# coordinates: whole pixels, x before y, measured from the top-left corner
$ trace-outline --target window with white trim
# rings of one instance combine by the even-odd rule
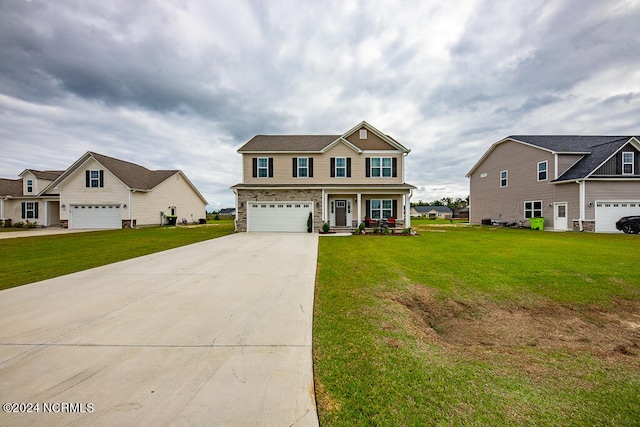
[[[371,171],[370,173],[371,177],[392,177],[392,157],[371,157]]]
[[[25,218],[28,219],[33,219],[37,218],[36,213],[36,211],[35,202],[26,202],[25,205]]]
[[[297,160],[297,177],[304,178],[310,177],[309,176],[309,161],[307,157],[298,157]]]
[[[268,178],[269,176],[268,163],[269,165],[269,159],[267,158],[259,157],[261,158],[257,158],[257,177],[260,178]]]
[[[543,181],[547,180],[548,172],[548,162],[546,161],[541,161],[543,162],[538,162],[537,167],[538,182],[539,181]]]
[[[634,174],[634,152],[623,152],[622,155],[622,173],[626,175],[627,174]]]
[[[99,188],[100,186],[100,171],[98,170],[91,170],[90,173],[90,187],[93,188]]]
[[[507,187],[508,183],[508,171],[506,170],[500,172],[500,187]]]
[[[26,192],[28,193],[32,193],[33,191],[33,181],[32,179],[28,179],[26,182]]]
[[[346,177],[346,157],[337,157],[335,160],[335,176],[338,177]]]
[[[367,139],[367,130],[365,129],[360,129],[359,132],[359,139]]]
[[[531,218],[537,218],[542,217],[542,201],[524,201],[524,216],[526,219]]]
[[[370,214],[372,219],[376,220],[390,218],[393,214],[392,209],[393,205],[392,200],[388,199],[384,199],[380,200],[378,199],[374,199],[369,203],[371,203]]]

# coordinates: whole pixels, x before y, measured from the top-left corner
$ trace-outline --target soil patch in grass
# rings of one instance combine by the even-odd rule
[[[500,304],[484,301],[457,300],[439,297],[436,290],[420,285],[414,285],[408,294],[401,296],[387,296],[407,310],[410,315],[406,317],[414,325],[405,325],[427,337],[430,341],[464,353],[485,351],[490,347],[493,352],[508,351],[515,348],[531,347],[542,350],[585,351],[602,358],[624,356],[622,362],[640,366],[640,301],[629,301],[617,298],[608,307],[561,304],[550,301],[537,302],[530,305]]]

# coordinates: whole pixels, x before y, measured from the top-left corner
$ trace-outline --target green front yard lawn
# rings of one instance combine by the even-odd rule
[[[0,239],[0,290],[79,271],[99,266],[214,238],[233,233],[233,220],[221,220],[208,225],[187,227],[159,227],[87,232],[45,236],[29,236],[29,231],[24,231],[25,237],[6,239]]]
[[[413,223],[420,236],[359,236],[320,239],[314,320],[313,345],[317,403],[322,426],[384,425],[637,425],[640,415],[640,239],[636,236],[583,233],[560,233],[467,226],[430,225],[429,221]]]

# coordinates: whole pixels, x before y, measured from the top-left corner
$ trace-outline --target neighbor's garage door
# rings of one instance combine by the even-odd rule
[[[636,215],[640,215],[640,201],[627,202],[609,201],[597,201],[595,215],[596,223],[596,232],[618,232],[614,224],[623,216]]]
[[[307,222],[309,215],[313,210],[313,202],[248,202],[248,231],[253,232],[307,232]]]
[[[120,207],[116,205],[72,205],[70,209],[69,228],[76,229],[118,229],[122,228],[121,213]]]

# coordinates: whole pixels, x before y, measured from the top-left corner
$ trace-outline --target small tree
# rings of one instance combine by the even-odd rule
[[[307,229],[308,233],[310,233],[312,232],[312,228],[313,220],[312,214],[310,211],[307,221]]]

